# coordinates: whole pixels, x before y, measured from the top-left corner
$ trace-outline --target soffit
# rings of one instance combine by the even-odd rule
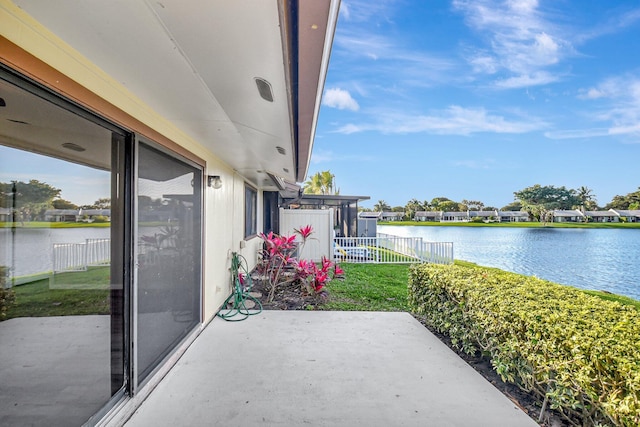
[[[265,170],[293,182],[303,180],[308,166],[319,103],[337,11],[338,0],[301,1],[294,28],[287,28],[288,4],[282,0],[163,0],[159,1],[127,0],[96,1],[76,0],[44,1],[38,0],[15,0],[14,3],[129,90],[132,94],[261,188],[271,184]],[[270,82],[273,93],[273,103],[260,98],[255,81],[256,76]],[[302,26],[294,51],[289,50],[290,42],[286,35]],[[298,62],[298,50],[301,64],[297,72],[289,73]],[[315,25],[310,38],[303,29]],[[335,20],[327,27],[327,19]],[[299,122],[295,121],[300,107]]]

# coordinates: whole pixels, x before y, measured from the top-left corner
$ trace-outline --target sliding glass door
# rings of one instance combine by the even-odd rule
[[[201,321],[202,222],[203,168],[158,145],[93,114],[26,79],[0,66],[0,362],[0,425],[70,426],[94,423],[119,401],[136,392]]]
[[[66,426],[81,425],[95,415],[118,393],[125,394],[125,293],[123,248],[125,243],[120,223],[124,212],[117,212],[122,203],[116,183],[124,173],[119,155],[125,148],[128,136],[125,132],[30,83],[0,69],[0,362],[0,425]]]
[[[135,333],[137,382],[142,384],[167,355],[200,323],[201,241],[202,169],[146,143],[140,143],[138,147],[137,211],[136,234],[137,242],[135,304],[137,311]]]

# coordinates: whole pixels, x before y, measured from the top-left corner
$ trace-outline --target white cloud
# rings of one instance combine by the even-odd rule
[[[478,48],[477,53],[470,55],[468,60],[475,73],[495,74],[499,71],[516,76],[502,78],[499,82],[499,87],[506,88],[540,85],[556,81],[561,77],[551,74],[548,68],[557,64],[566,56],[573,52],[572,46],[562,35],[561,29],[551,23],[538,9],[538,2],[534,0],[510,0],[502,2],[491,0],[455,0],[453,4],[455,9],[463,13],[469,26],[484,36],[488,47]]]
[[[380,81],[391,82],[401,91],[408,93],[412,88],[433,86],[439,83],[462,79],[461,73],[455,72],[457,66],[454,60],[444,57],[440,54],[432,54],[416,49],[410,48],[406,40],[401,40],[386,36],[381,31],[372,31],[370,26],[350,23],[342,27],[339,26],[334,41],[334,46],[332,52],[332,63],[339,63],[342,70],[346,70],[342,78],[349,80],[348,76],[358,74],[357,81],[367,92],[380,90]],[[350,88],[354,83],[345,83]],[[391,84],[385,84],[385,88],[391,87]]]
[[[394,112],[386,112],[378,114],[372,122],[364,124],[348,124],[339,128],[335,132],[347,134],[368,131],[373,131],[390,134],[426,133],[444,135],[468,135],[476,133],[501,133],[516,134],[534,131],[546,127],[545,123],[535,118],[529,118],[525,120],[509,120],[502,116],[489,113],[484,108],[465,108],[458,106],[451,106],[446,109],[430,115],[410,115]]]
[[[582,138],[604,136],[630,136],[635,138],[640,137],[640,93],[640,78],[635,74],[627,74],[606,79],[596,86],[579,90],[578,99],[600,103],[600,107],[592,115],[592,120],[602,122],[608,122],[608,126],[596,128],[564,130],[545,133],[548,138],[557,139]]]
[[[333,108],[341,109],[347,109],[353,111],[359,111],[359,104],[352,97],[348,91],[338,88],[326,89],[323,97],[322,104],[323,105]]]
[[[350,8],[348,3],[346,2],[341,2],[339,11],[340,15],[341,16],[348,21],[350,18]]]
[[[561,140],[566,139],[585,138],[600,137],[609,135],[609,130],[606,128],[592,128],[588,129],[582,129],[564,130],[544,132],[544,136],[551,139]]]
[[[474,73],[480,73],[493,74],[497,72],[499,67],[495,57],[485,54],[478,54],[474,57],[467,59],[472,66]]]
[[[640,19],[640,9],[636,8],[637,9],[624,10],[618,15],[613,16],[603,23],[577,36],[575,41],[583,42],[612,33],[618,32],[637,23]]]
[[[366,0],[350,0],[348,1],[341,1],[340,8],[340,15],[347,20],[357,22],[362,22],[369,21],[373,19],[381,19],[388,20],[392,13],[392,7],[398,0],[378,0],[374,1]]]
[[[495,86],[499,88],[511,89],[543,85],[554,82],[559,80],[559,76],[544,72],[537,72],[531,75],[520,75],[503,79],[495,80]]]

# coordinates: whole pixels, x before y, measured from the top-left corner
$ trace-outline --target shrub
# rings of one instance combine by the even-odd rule
[[[15,301],[15,294],[12,288],[6,288],[6,280],[8,273],[8,268],[5,266],[0,266],[0,322],[6,318],[6,313],[8,309]]]
[[[470,354],[479,351],[490,357],[494,368],[505,381],[514,383],[555,409],[570,423],[576,425],[640,425],[640,312],[634,308],[588,295],[579,290],[538,279],[487,268],[432,265],[425,264],[411,267],[409,282],[409,305],[417,313],[425,316],[427,324],[439,332],[448,334],[455,346]]]

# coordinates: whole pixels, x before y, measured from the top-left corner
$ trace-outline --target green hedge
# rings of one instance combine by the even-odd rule
[[[611,425],[640,426],[640,313],[636,308],[594,297],[576,289],[529,277],[488,268],[423,264],[411,267],[409,281],[409,305],[415,313],[425,316],[427,324],[439,332],[449,335],[454,345],[470,354],[479,351],[490,357],[494,368],[505,381],[514,383],[560,412],[566,420],[576,425]]]

